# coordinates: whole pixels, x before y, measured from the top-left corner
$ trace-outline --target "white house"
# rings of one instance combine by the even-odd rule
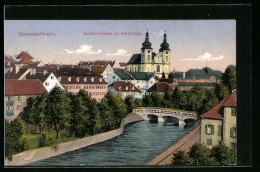
[[[90,68],[91,72],[96,73],[100,75],[102,75],[106,82],[107,82],[107,78],[113,73],[114,73],[114,71],[112,67],[111,68],[110,64],[106,64],[108,65],[103,66],[105,65],[97,66],[91,66]]]

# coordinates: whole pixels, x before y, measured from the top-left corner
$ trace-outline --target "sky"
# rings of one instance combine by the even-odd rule
[[[107,60],[117,60],[120,62],[128,62],[132,54],[141,53],[141,48],[145,38],[145,34],[148,28],[150,39],[154,53],[159,53],[160,44],[163,42],[163,35],[166,30],[167,41],[171,50],[171,70],[180,71],[186,71],[189,69],[204,68],[207,60],[207,66],[213,69],[224,71],[227,66],[232,64],[236,64],[236,20],[18,20],[4,20],[4,54],[13,56],[17,55],[22,51],[27,51],[33,56],[35,60],[41,61],[46,64],[51,63],[76,64],[80,61]],[[92,32],[95,33],[111,33],[111,35],[87,35]],[[138,33],[134,35],[122,35],[121,32]],[[30,33],[41,33],[36,36]]]

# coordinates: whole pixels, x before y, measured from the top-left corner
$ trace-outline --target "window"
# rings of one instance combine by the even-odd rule
[[[168,56],[166,56],[166,61],[168,61]]]
[[[222,136],[222,126],[220,124],[218,127],[218,136]]]
[[[99,78],[99,81],[102,82],[102,78]]]
[[[76,81],[79,82],[79,77],[78,78],[77,76]]]
[[[230,143],[231,145],[231,149],[234,149],[232,150],[236,151],[236,143]]]
[[[49,86],[49,83],[47,82],[46,81],[45,86]]]
[[[166,54],[168,54],[168,51],[166,51]]]
[[[235,108],[231,108],[231,116],[236,116],[236,109]]]
[[[150,55],[148,55],[148,60],[150,60]]]
[[[126,86],[126,90],[128,90],[128,86]]]
[[[21,101],[21,97],[19,95],[17,98],[18,101]]]
[[[160,72],[160,67],[161,66],[157,65],[157,72]]]
[[[148,50],[148,53],[150,53],[150,50]]]
[[[113,76],[113,79],[115,79],[115,76]]]
[[[94,78],[92,76],[91,81],[92,82],[94,82]]]
[[[121,90],[121,86],[119,86],[118,89]]]
[[[51,80],[52,79],[55,77],[51,76]]]
[[[212,139],[207,139],[207,145],[212,145]]]
[[[210,135],[214,135],[214,125],[205,125],[205,134]]]
[[[236,136],[236,127],[231,127],[230,130],[230,137],[231,137],[235,138]]]

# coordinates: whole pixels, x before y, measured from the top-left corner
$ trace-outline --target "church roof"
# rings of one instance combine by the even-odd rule
[[[151,45],[152,45],[150,41],[149,40],[149,34],[147,29],[145,41],[142,43],[143,47],[141,48],[142,50],[147,49],[152,49]]]
[[[159,80],[159,79],[154,73],[150,72],[128,72],[132,75],[131,76],[135,78],[135,80],[148,80],[153,77],[157,80]]]
[[[164,50],[171,50],[169,48],[169,44],[167,42],[167,38],[166,33],[165,31],[163,43],[160,45],[162,47],[158,50],[161,52]]]
[[[123,72],[115,72],[116,75],[123,80],[132,80],[135,79],[128,74],[129,73]]]
[[[127,64],[141,64],[141,54],[133,54]]]

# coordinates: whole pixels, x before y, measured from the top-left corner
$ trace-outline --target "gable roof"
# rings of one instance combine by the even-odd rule
[[[133,54],[127,64],[141,64],[141,54]]]
[[[14,63],[17,64],[25,64],[32,65],[35,63],[33,61],[28,58],[22,58],[22,59]]]
[[[117,81],[109,85],[110,86],[114,88],[117,92],[137,92],[141,93],[142,91],[136,87],[130,82],[121,81]],[[127,88],[129,89],[126,89]]]
[[[122,67],[126,67],[126,63],[125,62],[121,62],[118,64]]]
[[[107,66],[91,66],[91,72],[99,74],[102,74],[105,70]]]
[[[40,80],[5,80],[5,96],[11,96],[28,95],[41,95],[39,94],[47,93],[47,91],[44,87]]]
[[[150,87],[147,91],[148,92],[164,92],[168,90],[171,92],[175,91],[173,90],[175,89],[171,88],[169,84],[165,82],[158,82],[156,83]]]
[[[114,72],[124,72],[124,69],[120,68],[113,68]]]
[[[129,73],[124,72],[115,72],[115,73],[120,79],[125,80],[132,80],[135,79],[128,74]]]
[[[211,109],[205,113],[200,116],[201,119],[203,117],[208,118],[219,119],[223,119],[223,116],[222,111],[221,113],[223,107],[228,106],[236,107],[236,91],[232,91],[234,92],[232,93],[226,97],[219,103]]]
[[[32,80],[30,79],[36,80],[34,79],[39,79],[42,83],[46,81],[46,80],[51,74],[52,73],[48,72],[45,74],[42,72],[37,72],[36,74],[32,75],[28,74],[26,77],[26,80]]]
[[[23,51],[15,58],[18,59],[34,59],[30,54],[24,51]]]

